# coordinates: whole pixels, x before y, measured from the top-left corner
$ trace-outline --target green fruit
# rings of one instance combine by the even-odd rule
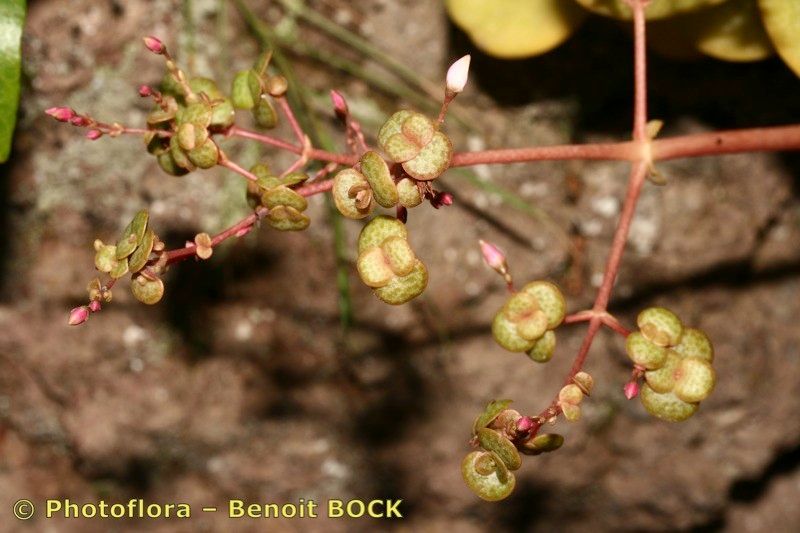
[[[519,333],[516,323],[509,320],[502,310],[496,314],[492,324],[492,334],[496,342],[502,347],[511,352],[526,352],[534,347],[536,342],[522,337]]]
[[[478,430],[487,426],[494,420],[495,420],[500,413],[507,409],[512,402],[512,400],[494,400],[488,403],[484,411],[476,420],[473,427],[473,433],[477,434]]]
[[[667,349],[666,352],[666,357],[662,366],[654,370],[649,370],[645,372],[645,378],[647,383],[655,392],[664,393],[672,391],[675,386],[676,380],[676,372],[681,362],[682,358],[675,351]]]
[[[647,20],[653,20],[670,17],[681,14],[720,4],[728,0],[654,0],[647,7],[645,13]],[[579,4],[596,13],[615,18],[628,20],[632,18],[632,12],[626,0],[576,0]]]
[[[310,225],[310,220],[305,214],[301,213],[291,206],[279,205],[268,212],[266,219],[267,223],[272,227],[280,231],[301,231],[306,229]]]
[[[384,215],[381,215],[374,218],[364,226],[359,236],[358,243],[358,252],[361,253],[365,250],[374,246],[379,246],[387,239],[391,237],[400,237],[404,239],[408,238],[407,230],[404,224],[395,218]]]
[[[564,436],[557,434],[541,434],[523,443],[521,450],[525,455],[537,455],[554,451],[560,448],[564,442]]]
[[[452,159],[453,151],[452,143],[446,135],[440,132],[436,132],[433,136],[432,140],[423,147],[415,157],[402,163],[403,169],[412,177],[421,181],[430,181],[440,176],[443,172],[449,168]]]
[[[513,474],[509,472],[507,475],[503,476],[502,470],[496,469],[488,474],[481,473],[486,471],[486,457],[492,457],[489,453],[479,451],[475,451],[467,455],[463,461],[461,468],[462,476],[468,487],[477,495],[482,499],[488,501],[499,501],[505,498],[513,491],[515,484],[515,479]],[[498,461],[492,458],[493,463]],[[501,476],[505,478],[501,480]]]
[[[677,397],[686,402],[698,402],[703,400],[709,396],[715,385],[716,378],[714,370],[709,362],[695,357],[687,357],[682,360],[675,372],[675,385],[672,391]]]
[[[250,78],[256,78],[256,74],[250,69],[238,72],[233,79],[231,89],[231,100],[235,108],[248,110],[253,108],[260,97],[260,88],[255,94],[251,90],[251,84],[255,83],[258,88],[258,79],[253,80]]]
[[[386,303],[392,305],[399,305],[407,302],[414,298],[423,292],[427,285],[428,279],[428,273],[426,267],[421,261],[417,260],[414,265],[413,269],[407,276],[397,277],[393,278],[386,286],[375,289],[375,293],[377,297]]]
[[[562,293],[557,286],[552,283],[545,281],[534,281],[524,286],[521,292],[532,295],[536,300],[540,309],[544,312],[547,317],[548,323],[548,329],[554,329],[560,325],[566,314],[566,303]]]
[[[683,326],[679,318],[673,313],[667,309],[662,307],[654,307],[643,310],[637,317],[637,324],[642,334],[650,341],[659,346],[663,346],[667,347],[674,346],[679,343],[683,330]]]
[[[672,349],[683,357],[696,357],[708,361],[710,364],[714,359],[714,354],[713,347],[710,340],[704,332],[694,328],[688,328],[684,330],[680,342]]]
[[[636,332],[632,332],[626,339],[626,351],[630,359],[636,364],[646,369],[651,370],[660,368],[666,363],[668,350],[662,346],[658,346],[646,338],[642,333]]]
[[[263,205],[268,208],[272,209],[280,205],[292,207],[300,212],[305,211],[308,205],[306,198],[299,194],[295,191],[283,185],[279,185],[264,192],[261,199]]]
[[[161,278],[151,279],[141,274],[136,274],[131,281],[131,291],[137,300],[148,305],[152,305],[160,301],[164,293],[164,286]]]
[[[191,163],[199,168],[206,169],[216,166],[219,161],[219,149],[215,142],[209,137],[205,142],[186,152],[186,155]]]
[[[340,213],[348,218],[355,219],[360,219],[368,216],[374,208],[374,204],[371,198],[367,205],[360,208],[357,203],[357,199],[354,190],[360,188],[369,187],[368,180],[359,172],[351,168],[342,170],[335,175],[332,191],[332,195],[336,206]]]
[[[552,331],[547,331],[541,338],[537,340],[533,347],[527,351],[527,355],[534,361],[540,363],[545,363],[552,359],[556,345],[556,334]]]
[[[385,160],[374,151],[368,151],[363,154],[360,160],[361,168],[362,173],[368,182],[372,191],[375,201],[380,205],[387,208],[395,206],[399,199],[398,191]]]
[[[380,248],[384,256],[386,261],[395,275],[404,276],[410,274],[414,267],[417,259],[407,240],[400,237],[389,237],[381,244]]]
[[[672,392],[662,393],[655,392],[648,384],[644,384],[641,389],[640,394],[641,401],[646,410],[652,415],[663,420],[673,422],[678,422],[683,421],[691,417],[698,410],[698,404],[685,402],[679,398]]]
[[[124,231],[116,245],[116,259],[120,260],[131,255],[141,242],[146,231],[149,217],[147,210],[139,210],[135,215]]]
[[[374,288],[382,287],[388,284],[396,275],[391,268],[387,261],[382,249],[379,247],[374,247],[364,251],[359,255],[356,263],[358,272],[361,279],[367,286]]]
[[[509,470],[516,470],[520,468],[521,464],[521,458],[516,448],[512,442],[498,432],[494,430],[486,428],[477,429],[478,442],[483,449],[493,452],[499,457]]]
[[[720,6],[678,19],[675,22],[684,26],[689,34],[693,36],[694,43],[698,50],[712,57],[727,61],[737,61],[741,62],[762,60],[772,55],[775,50],[762,24],[756,0],[728,0]]]
[[[266,129],[271,129],[277,126],[278,122],[278,117],[274,106],[266,95],[262,95],[256,102],[254,107],[252,109],[252,113],[256,124],[259,128]]]
[[[417,185],[416,182],[408,178],[402,178],[397,184],[397,188],[400,204],[407,208],[412,208],[417,206],[422,202],[423,198]]]

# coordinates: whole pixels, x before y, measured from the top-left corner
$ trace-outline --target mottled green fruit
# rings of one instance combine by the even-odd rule
[[[378,246],[386,239],[392,237],[400,237],[404,239],[408,237],[407,230],[404,224],[395,218],[385,215],[381,215],[374,218],[364,226],[359,236],[358,243],[358,251],[360,255],[364,250],[374,246]]]
[[[676,379],[676,372],[682,359],[677,353],[671,350],[666,350],[667,355],[663,365],[657,369],[653,370],[649,370],[645,372],[645,378],[648,384],[655,392],[664,393],[672,391],[675,385]]]
[[[496,314],[492,324],[492,334],[496,342],[502,347],[511,352],[526,352],[532,349],[535,345],[537,341],[533,341],[524,338],[519,334],[516,323],[509,320],[502,310]]]
[[[686,328],[684,331],[680,341],[673,349],[679,354],[684,357],[696,357],[712,363],[714,359],[714,352],[712,343],[705,333],[695,328]]]
[[[667,360],[667,349],[654,343],[646,338],[641,332],[633,332],[626,338],[626,351],[630,359],[636,364],[648,370],[661,368]]]
[[[560,406],[566,420],[572,422],[580,420],[581,416],[581,410],[579,405],[569,404],[565,403]]]
[[[187,171],[193,171],[196,167],[189,159],[185,151],[179,146],[179,140],[177,135],[173,135],[170,139],[170,154],[174,162],[177,166],[186,170]]]
[[[408,139],[420,147],[424,147],[431,142],[436,131],[432,121],[422,114],[417,113],[413,113],[402,123],[401,128],[402,134]]]
[[[152,279],[140,274],[136,274],[131,281],[131,290],[136,299],[145,304],[152,305],[160,301],[164,293],[164,286],[162,280],[158,278]]]
[[[205,142],[186,152],[187,157],[192,164],[203,169],[213,168],[219,162],[219,149],[215,142],[209,137]]]
[[[421,181],[430,181],[440,176],[443,172],[449,168],[452,160],[453,150],[452,144],[449,138],[441,132],[436,132],[430,142],[422,148],[414,158],[402,163],[403,169],[412,177]]]
[[[652,307],[642,311],[637,318],[637,325],[644,336],[649,340],[659,346],[675,346],[680,340],[683,330],[683,325],[680,320],[674,313],[663,307]]]
[[[237,73],[232,82],[231,89],[231,99],[234,106],[239,109],[252,109],[257,101],[260,97],[260,90],[255,93],[251,91],[251,86],[259,86],[256,74],[250,69]]]
[[[573,378],[573,382],[579,387],[584,395],[589,395],[593,389],[594,384],[594,380],[592,376],[586,372],[581,371],[575,374]]]
[[[520,468],[521,464],[521,458],[518,451],[512,442],[497,431],[486,428],[482,428],[477,431],[478,442],[483,449],[493,452],[500,458],[509,470],[515,470]]]
[[[139,210],[135,215],[123,232],[122,236],[116,244],[116,259],[120,260],[131,255],[141,242],[144,236],[148,223],[149,215],[146,210]]]
[[[374,208],[374,204],[372,200],[365,206],[359,208],[354,188],[363,188],[369,186],[364,176],[359,172],[351,168],[343,170],[336,174],[332,190],[335,205],[341,214],[348,218],[355,219],[360,219],[368,216]]]
[[[146,264],[155,242],[155,235],[153,231],[148,228],[140,244],[129,258],[128,262],[128,266],[131,273],[139,272]]]
[[[254,120],[257,126],[264,129],[271,129],[277,126],[278,122],[278,117],[274,106],[266,95],[262,95],[258,100],[252,110]]]
[[[270,210],[266,218],[268,224],[275,229],[282,231],[301,231],[306,229],[310,223],[310,219],[305,215],[294,208],[289,206],[280,205]]]
[[[209,78],[203,77],[196,77],[189,80],[188,83],[189,87],[197,94],[203,93],[207,96],[209,100],[213,100],[223,98],[224,96],[222,92],[218,87],[215,81]]]
[[[96,252],[94,260],[95,267],[101,272],[108,273],[117,265],[116,252],[116,245],[105,245],[100,241],[96,241],[95,246]]]
[[[515,478],[513,474],[509,472],[504,481],[500,481],[497,470],[496,470],[487,475],[478,472],[476,465],[477,462],[486,456],[490,456],[488,452],[475,451],[467,455],[462,463],[461,470],[463,479],[469,488],[480,498],[487,501],[499,501],[505,498],[513,491],[515,484]]]
[[[540,312],[540,307],[534,295],[521,291],[512,295],[503,306],[502,311],[507,318],[513,322],[517,322],[537,312]],[[547,322],[546,315],[545,322]]]
[[[399,196],[397,188],[391,175],[387,164],[383,158],[374,151],[369,151],[364,153],[360,160],[362,174],[364,175],[372,190],[375,201],[380,205],[387,208],[395,206],[399,200]]]
[[[512,400],[504,399],[506,400],[494,400],[490,402],[487,405],[484,411],[476,420],[473,427],[473,433],[477,434],[478,429],[486,427],[494,420],[495,420],[500,413],[507,409],[512,402]]]
[[[414,114],[407,110],[401,110],[394,113],[383,125],[379,131],[378,136],[378,143],[383,147],[388,141],[390,137],[402,133],[402,126],[405,120]]]
[[[661,19],[690,12],[722,3],[727,0],[657,0],[649,4],[645,12],[647,20]],[[624,19],[632,19],[631,7],[626,0],[577,0],[577,2],[590,10],[603,15]]]
[[[540,309],[544,312],[548,320],[548,329],[554,329],[560,325],[566,314],[566,303],[563,295],[557,286],[552,283],[545,281],[534,281],[524,286],[521,292],[532,295],[536,300]]]
[[[180,107],[176,115],[177,124],[192,123],[199,127],[204,128],[208,127],[210,124],[212,116],[212,108],[210,104],[201,101],[199,102],[192,103],[184,107]]]
[[[584,396],[583,392],[579,386],[573,383],[565,386],[559,391],[558,399],[560,404],[569,404],[576,405],[580,404]]]
[[[420,152],[420,147],[415,144],[401,133],[392,136],[381,146],[393,162],[398,163],[404,163],[416,157]]]
[[[305,211],[308,205],[306,198],[299,194],[295,191],[283,185],[279,185],[264,192],[262,196],[262,204],[267,208],[272,209],[282,205],[292,207],[300,212]]]
[[[166,173],[173,176],[182,176],[188,173],[190,171],[185,168],[178,166],[171,152],[165,152],[157,156],[157,161],[160,168]]]
[[[359,255],[356,263],[358,272],[361,279],[367,286],[374,288],[382,287],[388,284],[396,275],[391,268],[383,251],[380,247],[373,247],[363,252]]]
[[[537,455],[554,451],[560,448],[564,442],[564,436],[557,434],[541,434],[523,443],[521,450],[525,455]]]
[[[392,271],[399,276],[405,276],[411,273],[414,267],[417,258],[406,239],[399,237],[388,237],[380,246]]]
[[[281,184],[290,187],[302,183],[308,179],[308,175],[302,172],[293,172],[286,175],[279,179]]]
[[[118,279],[120,278],[129,272],[128,259],[124,258],[115,262],[114,266],[109,273],[110,277],[113,279]]]
[[[408,178],[404,178],[397,183],[398,198],[400,204],[407,208],[412,208],[417,206],[422,202],[423,198],[419,188],[414,180]]]
[[[672,392],[662,393],[655,392],[648,384],[644,384],[641,389],[640,395],[641,401],[646,410],[652,415],[665,421],[676,422],[684,421],[693,415],[698,410],[698,404],[685,402],[679,398]]]
[[[683,358],[675,373],[675,384],[673,391],[677,397],[686,402],[698,402],[703,400],[708,397],[713,390],[716,379],[715,372],[710,363],[704,360],[693,357]]]
[[[546,363],[552,359],[556,345],[556,334],[552,331],[547,331],[541,338],[537,340],[533,347],[527,351],[527,355],[534,361],[540,363]]]
[[[521,337],[530,341],[536,341],[542,337],[547,330],[548,321],[546,314],[539,310],[535,311],[517,322],[517,332]]]
[[[375,292],[379,299],[390,305],[399,305],[407,302],[414,298],[423,292],[427,285],[428,279],[428,273],[426,267],[421,261],[417,260],[412,271],[406,276],[393,278],[386,286],[376,289]]]
[[[224,130],[234,124],[235,118],[235,110],[233,104],[229,98],[223,98],[222,99],[213,103],[212,117],[211,118],[210,127],[220,130]]]

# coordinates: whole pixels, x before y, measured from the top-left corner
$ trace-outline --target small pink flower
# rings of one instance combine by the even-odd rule
[[[85,127],[89,124],[89,120],[85,117],[78,115],[76,115],[70,119],[70,123],[75,126],[81,127]]]
[[[638,396],[640,388],[638,383],[636,381],[632,381],[627,383],[624,387],[624,394],[627,399],[630,400]]]
[[[502,271],[507,268],[506,257],[502,251],[498,247],[493,244],[483,240],[479,240],[482,255],[484,260],[488,266],[497,271]]]
[[[153,91],[152,88],[146,85],[141,85],[138,89],[138,94],[142,97],[149,97],[153,95]]]
[[[331,90],[330,95],[333,105],[335,113],[340,120],[345,120],[349,114],[349,108],[345,99],[339,92],[335,90]]]
[[[162,41],[157,38],[153,36],[147,36],[143,38],[144,43],[148,50],[154,53],[159,55],[163,54],[166,50],[166,48]]]
[[[68,107],[51,107],[45,111],[46,114],[61,122],[67,122],[76,116],[76,112],[72,109]]]
[[[71,310],[70,312],[68,324],[72,326],[79,325],[86,321],[89,317],[90,311],[89,307],[85,306],[80,306]]]
[[[99,312],[101,309],[101,303],[97,300],[92,300],[89,304],[89,310],[94,313]]]
[[[90,130],[86,133],[86,138],[93,141],[99,139],[103,134],[100,130],[94,129]]]

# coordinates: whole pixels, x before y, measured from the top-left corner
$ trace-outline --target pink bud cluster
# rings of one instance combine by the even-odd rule
[[[95,313],[100,311],[102,306],[99,301],[93,300],[87,305],[79,306],[72,309],[69,314],[68,325],[73,326],[79,325],[87,321],[91,313]]]

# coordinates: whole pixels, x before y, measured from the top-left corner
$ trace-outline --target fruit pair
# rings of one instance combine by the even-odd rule
[[[249,171],[259,179],[255,182],[248,182],[247,195],[249,204],[253,207],[260,205],[269,210],[265,218],[266,222],[272,227],[281,231],[300,231],[306,229],[310,223],[308,216],[303,213],[307,208],[308,204],[306,198],[290,188],[307,180],[307,175],[297,172],[281,177],[274,176],[266,164],[256,164]]]

